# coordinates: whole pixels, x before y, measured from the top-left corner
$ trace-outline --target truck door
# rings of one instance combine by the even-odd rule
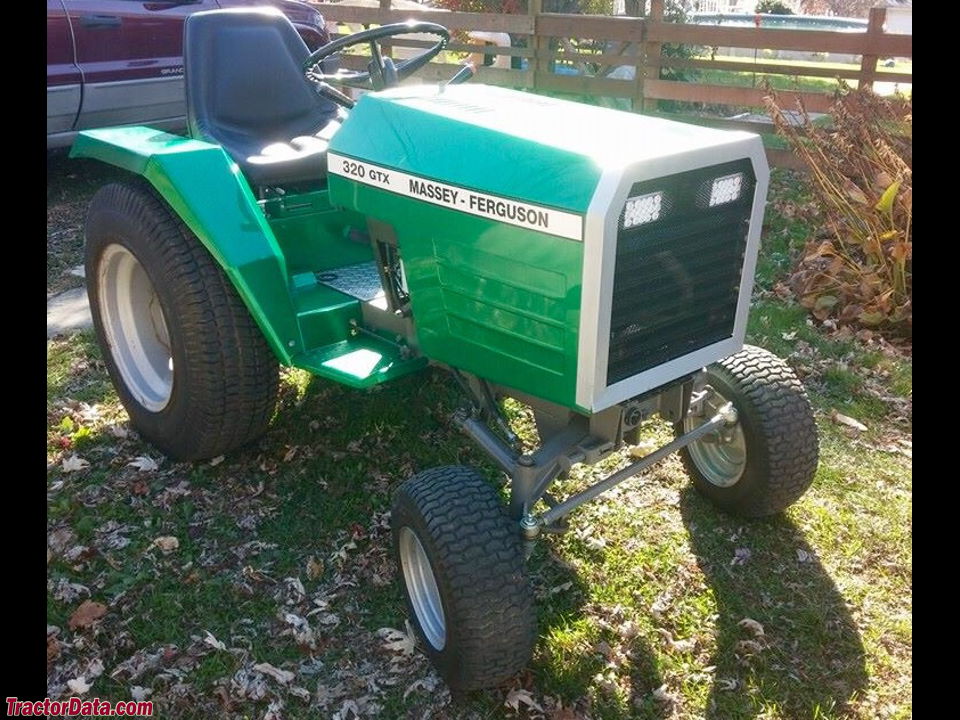
[[[184,126],[185,104],[184,96],[182,44],[184,18],[194,12],[218,8],[214,0],[63,0],[69,13],[75,39],[77,63],[83,75],[84,89],[77,128],[82,129],[111,125],[140,123],[161,127]]]
[[[47,0],[47,135],[65,132],[72,130],[80,107],[81,95],[81,74],[75,62],[73,37],[67,13],[61,0]]]

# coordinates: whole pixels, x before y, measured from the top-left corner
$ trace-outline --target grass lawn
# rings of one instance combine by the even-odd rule
[[[803,377],[816,409],[822,444],[821,464],[812,491],[780,518],[746,522],[721,515],[693,491],[674,457],[573,514],[569,533],[540,541],[529,563],[539,607],[539,640],[530,669],[502,688],[453,699],[419,652],[408,647],[398,574],[389,547],[389,501],[392,488],[412,474],[435,464],[476,463],[497,484],[500,475],[446,420],[458,399],[445,375],[434,371],[361,393],[295,372],[284,372],[280,407],[270,432],[254,446],[215,462],[172,464],[130,429],[90,334],[48,340],[47,443],[48,537],[48,691],[62,698],[89,684],[88,697],[152,699],[163,718],[501,718],[784,718],[909,718],[911,712],[911,359],[880,341],[815,328],[778,284],[811,229],[802,218],[808,201],[798,177],[778,172],[774,179],[749,340],[783,355]],[[114,173],[91,164],[54,160],[48,168],[48,292],[79,282],[66,271],[82,261],[81,211],[96,184]],[[562,496],[629,461],[622,452],[593,468],[578,468],[556,489]],[[515,427],[527,439],[531,420],[523,407],[511,403]],[[869,428],[859,432],[830,418],[834,411],[857,419]],[[651,423],[645,440],[664,442],[667,428]]]
[[[747,87],[762,87],[765,80],[776,90],[833,93],[838,89],[838,81],[834,78],[803,75],[803,68],[811,68],[859,71],[859,65],[799,60],[779,60],[763,58],[762,52],[756,59],[757,64],[768,64],[789,65],[797,71],[793,75],[726,70],[721,67],[698,70],[696,82],[707,84],[729,85]],[[891,68],[877,66],[878,84],[873,87],[880,94],[892,94],[894,84],[884,80],[883,75],[890,72],[905,73],[912,72],[912,62],[899,61]],[[713,59],[719,62],[751,62],[753,58],[734,56],[718,56]],[[896,83],[899,92],[910,93],[912,89],[912,83]],[[848,78],[847,83],[851,88],[859,87],[859,80]],[[705,55],[702,59],[709,59],[709,55]]]

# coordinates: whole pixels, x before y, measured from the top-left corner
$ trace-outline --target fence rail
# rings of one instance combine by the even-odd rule
[[[437,22],[456,32],[482,31],[510,34],[513,47],[494,47],[458,37],[449,47],[454,52],[509,56],[515,64],[526,59],[526,68],[477,67],[479,82],[544,92],[556,92],[628,100],[635,111],[656,112],[659,100],[743,107],[762,107],[765,91],[756,87],[662,79],[661,68],[749,72],[791,78],[838,78],[873,87],[875,82],[912,83],[911,72],[891,72],[877,66],[882,57],[912,57],[912,37],[884,33],[885,8],[872,8],[866,33],[857,33],[764,28],[740,28],[665,22],[663,0],[650,0],[650,14],[644,18],[542,13],[542,0],[528,0],[529,10],[523,14],[495,14],[448,11],[430,8],[412,10],[391,8],[391,0],[379,0],[379,8],[342,3],[313,2],[328,21],[355,26],[379,25],[415,19]],[[666,57],[660,52],[664,44],[846,54],[861,57],[859,67],[835,68],[763,58],[759,61]],[[799,98],[810,112],[827,111],[834,95],[826,92],[780,90],[779,95],[789,102]],[[451,63],[432,62],[419,73],[426,80],[442,80],[453,75]],[[633,67],[632,79],[617,79],[604,76],[609,69],[620,66]],[[421,48],[429,44],[415,39],[392,39],[390,48]],[[788,152],[770,151],[771,162],[796,166]],[[770,124],[738,122],[735,126],[770,133]],[[555,73],[557,62],[572,63],[580,74]],[[366,60],[358,56],[347,57],[342,61],[346,67],[363,68]],[[594,53],[581,47],[586,40],[601,48]]]

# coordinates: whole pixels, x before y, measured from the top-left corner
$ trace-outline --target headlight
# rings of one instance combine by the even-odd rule
[[[743,173],[736,173],[714,179],[711,188],[709,202],[709,206],[712,207],[735,201],[740,198],[743,184],[744,177]]]
[[[655,192],[627,199],[625,207],[623,225],[624,229],[659,220],[663,204],[663,192]]]

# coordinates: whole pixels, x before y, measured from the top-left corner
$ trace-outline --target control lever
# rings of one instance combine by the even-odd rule
[[[446,82],[441,84],[440,89],[442,91],[446,85],[456,84],[460,84],[470,79],[475,75],[476,71],[474,63],[470,62],[464,62],[460,70]]]

